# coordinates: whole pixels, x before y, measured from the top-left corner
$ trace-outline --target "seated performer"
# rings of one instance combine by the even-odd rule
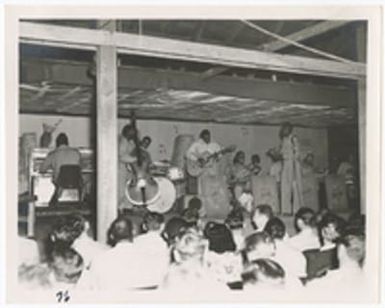
[[[249,168],[250,170],[252,175],[260,175],[262,170],[262,169],[260,165],[260,156],[257,154],[253,154],[251,157],[251,165],[250,163]]]
[[[225,218],[229,211],[229,205],[225,175],[220,171],[219,164],[219,159],[223,151],[218,143],[212,141],[210,132],[206,129],[200,133],[200,138],[192,144],[187,151],[186,156],[188,163],[188,171],[191,176],[192,168],[189,167],[189,161],[191,166],[197,166],[198,172],[198,192],[199,196],[202,201],[202,216],[207,216],[213,218]]]
[[[44,173],[51,169],[53,170],[52,181],[55,186],[55,191],[50,201],[50,205],[54,204],[57,200],[58,196],[58,180],[60,172],[61,167],[65,165],[80,165],[81,159],[81,155],[79,151],[75,148],[69,147],[69,143],[67,135],[64,133],[60,133],[56,139],[56,149],[50,152],[42,164],[40,168],[40,172]]]
[[[229,181],[229,185],[232,190],[234,197],[241,205],[244,209],[245,208],[249,213],[251,210],[253,199],[252,195],[250,193],[251,188],[250,185],[251,175],[251,171],[248,166],[245,165],[245,153],[242,151],[238,151],[235,155],[233,161],[233,165],[231,169],[231,172]]]

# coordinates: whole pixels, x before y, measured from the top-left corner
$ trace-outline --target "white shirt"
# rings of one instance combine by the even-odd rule
[[[21,237],[18,237],[18,241],[19,253],[18,251],[19,259],[19,266],[24,265],[31,265],[38,264],[40,260],[39,255],[39,251],[37,243],[34,240]]]
[[[302,278],[306,277],[306,259],[303,253],[289,245],[288,243],[283,240],[276,240],[275,243],[276,248],[275,255],[273,259],[279,263],[284,269],[286,273],[298,278]]]
[[[91,289],[102,290],[128,290],[137,288],[140,283],[142,271],[139,260],[139,255],[135,248],[133,243],[126,241],[124,242],[119,242],[116,246],[101,254],[93,260],[90,271],[90,276],[88,280],[92,283]]]
[[[139,254],[139,258],[141,265],[142,283],[143,287],[147,287],[156,286],[160,285],[164,278],[167,272],[170,261],[170,252],[166,242],[162,238],[159,232],[153,231],[149,231],[149,232],[139,236],[134,239],[134,245]]]
[[[83,233],[80,237],[75,240],[72,246],[73,250],[74,249],[82,256],[85,268],[89,268],[94,258],[101,254],[102,253],[108,250],[109,248],[108,246],[101,243],[95,241]]]
[[[321,247],[318,236],[314,230],[312,229],[304,229],[304,230],[288,239],[288,244],[293,247],[302,252],[306,250],[317,249]]]
[[[191,160],[195,161],[202,156],[202,154],[206,153],[213,154],[220,151],[221,149],[220,145],[214,142],[207,143],[201,139],[199,139],[193,143],[187,151],[186,153],[186,157]]]

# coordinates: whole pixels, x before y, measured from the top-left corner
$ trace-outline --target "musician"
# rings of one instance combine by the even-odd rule
[[[135,130],[133,126],[128,124],[123,127],[121,134],[119,138],[118,149],[118,203],[119,209],[125,208],[130,206],[125,195],[125,191],[126,183],[133,178],[133,173],[130,164],[136,162],[134,137],[135,137]]]
[[[228,199],[226,179],[225,176],[219,167],[220,152],[222,148],[219,144],[211,140],[211,135],[209,130],[205,129],[201,131],[199,136],[200,138],[192,144],[186,153],[186,159],[197,162],[204,168],[198,179],[198,193],[202,202],[202,208],[201,215],[214,218],[218,218],[223,216],[226,217],[228,212]],[[211,157],[210,162],[205,162],[207,157]]]
[[[147,136],[144,136],[140,142],[140,146],[141,148],[146,154],[145,153],[147,160],[148,158],[151,164],[152,161],[151,156],[148,150],[149,146],[151,145],[152,141],[151,137]]]
[[[280,152],[282,159],[281,186],[281,207],[284,214],[291,214],[299,208],[304,206],[302,194],[302,176],[301,172],[299,142],[293,132],[293,127],[291,123],[285,122],[281,127],[279,134],[281,141]]]
[[[51,169],[53,170],[52,181],[55,186],[55,191],[51,199],[50,204],[53,204],[56,200],[58,184],[57,182],[59,175],[61,166],[66,165],[80,165],[81,159],[81,155],[78,149],[70,147],[67,135],[64,133],[60,133],[56,139],[56,149],[50,152],[45,159],[40,168],[40,172],[44,173]]]

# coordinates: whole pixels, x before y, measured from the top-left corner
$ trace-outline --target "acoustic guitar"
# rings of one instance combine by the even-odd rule
[[[224,154],[229,153],[235,151],[236,147],[235,145],[231,145],[231,146],[225,148],[221,150],[214,153],[210,153],[206,152],[200,155],[199,159],[198,160],[194,160],[188,159],[186,161],[187,171],[191,176],[196,177],[202,174],[204,170],[205,170],[211,167],[218,156]]]

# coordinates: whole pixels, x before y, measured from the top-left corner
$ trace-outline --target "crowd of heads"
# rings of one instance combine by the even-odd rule
[[[289,226],[280,217],[276,216],[271,207],[266,204],[257,205],[251,213],[246,213],[240,208],[235,207],[224,222],[214,221],[202,222],[199,213],[202,204],[198,198],[192,198],[184,211],[167,219],[160,213],[147,212],[139,222],[126,215],[121,215],[112,222],[108,231],[108,243],[111,249],[122,242],[134,244],[138,235],[153,232],[159,235],[168,248],[170,267],[181,269],[172,273],[188,277],[192,267],[200,276],[212,266],[222,266],[220,257],[227,256],[230,264],[225,264],[220,281],[225,281],[227,289],[251,289],[255,287],[282,288],[290,275],[285,263],[276,258],[278,244],[287,241]],[[43,287],[49,284],[47,275],[51,275],[57,283],[76,284],[85,268],[82,255],[73,248],[73,243],[89,229],[88,222],[79,215],[71,215],[60,219],[54,226],[50,236],[52,245],[44,266],[24,267],[19,270],[19,278],[30,285],[36,284]],[[294,216],[292,223],[297,234],[311,229],[319,238],[320,247],[330,244],[334,244],[340,267],[350,262],[362,267],[365,259],[365,229],[363,217],[354,215],[347,220],[325,209],[316,214],[311,208],[300,208]],[[248,223],[254,228],[250,234],[243,235],[240,241],[236,238]],[[320,277],[313,273],[312,275],[301,277],[301,285],[305,286],[308,282]],[[305,258],[308,253],[299,251]],[[331,270],[326,263],[324,270]],[[170,281],[170,275],[164,279]]]

